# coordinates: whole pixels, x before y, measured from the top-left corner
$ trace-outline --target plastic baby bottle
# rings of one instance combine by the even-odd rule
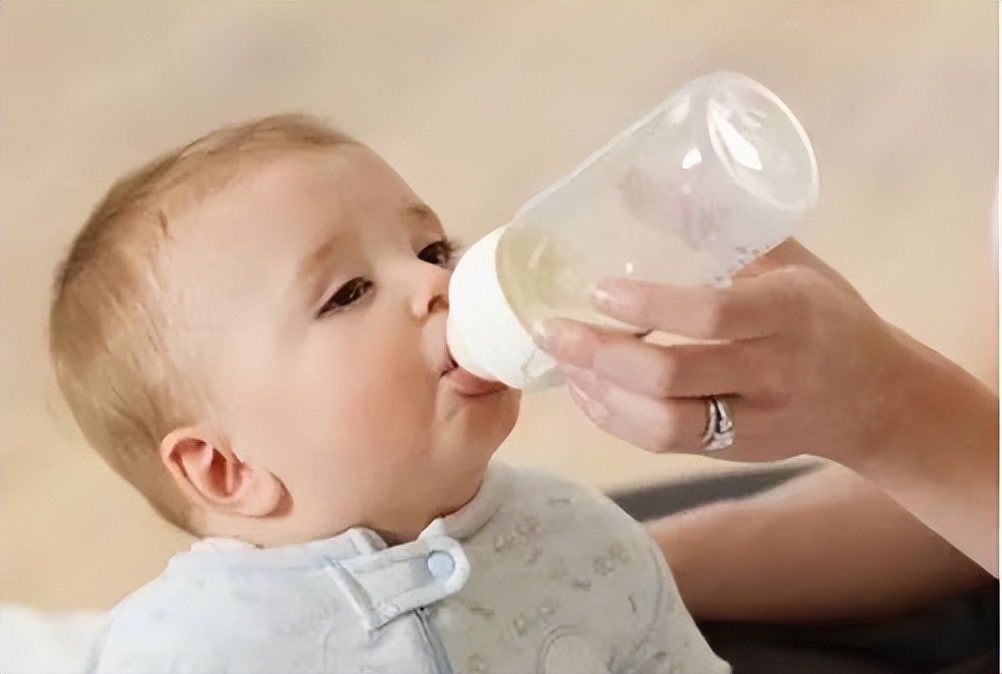
[[[802,126],[778,97],[756,81],[737,73],[719,72],[692,80],[645,116],[613,138],[563,178],[527,202],[508,223],[474,244],[461,259],[451,281],[447,342],[456,362],[474,375],[525,390],[542,389],[562,382],[552,358],[537,348],[530,333],[535,322],[550,317],[564,317],[607,326],[626,327],[593,310],[590,298],[596,282],[610,276],[673,284],[726,284],[744,265],[792,235],[819,195],[817,166],[811,144]]]

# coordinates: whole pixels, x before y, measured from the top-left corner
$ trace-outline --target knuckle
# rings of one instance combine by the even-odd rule
[[[765,395],[771,400],[774,405],[781,407],[785,406],[792,397],[792,386],[793,378],[788,367],[775,367],[769,369],[763,379],[762,384]]]
[[[724,289],[711,289],[707,294],[706,301],[702,303],[703,308],[697,328],[699,336],[711,338],[722,334],[726,327],[731,311],[731,303],[730,294]]]
[[[654,362],[651,372],[651,385],[655,394],[664,395],[669,395],[674,389],[678,374],[678,361],[676,356],[670,351],[665,349],[660,351],[659,356]]]
[[[778,357],[768,358],[759,371],[763,373],[760,383],[764,395],[774,407],[786,407],[793,399],[797,382],[796,363],[794,357],[785,352]]]
[[[658,313],[658,304],[655,299],[653,289],[648,287],[639,288],[630,301],[623,306],[625,316],[635,324],[639,326],[649,323]]]
[[[799,339],[804,333],[812,328],[815,301],[809,280],[804,278],[803,273],[787,273],[783,283],[776,286],[771,304],[777,330],[788,339]]]

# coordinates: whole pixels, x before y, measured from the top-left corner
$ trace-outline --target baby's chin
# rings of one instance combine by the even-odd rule
[[[520,408],[521,392],[515,389],[505,389],[484,399],[475,399],[459,418],[454,428],[448,430],[456,431],[460,437],[452,439],[454,445],[459,446],[462,452],[469,452],[481,456],[486,456],[486,461],[498,450],[514,429],[519,416]]]

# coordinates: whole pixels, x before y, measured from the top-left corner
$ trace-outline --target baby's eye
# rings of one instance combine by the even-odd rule
[[[451,268],[454,261],[456,246],[450,239],[442,239],[423,248],[418,255],[419,259],[426,262],[447,268]]]
[[[360,277],[356,277],[347,282],[333,294],[321,308],[318,313],[318,317],[342,310],[363,297],[372,287],[373,283],[366,279]]]

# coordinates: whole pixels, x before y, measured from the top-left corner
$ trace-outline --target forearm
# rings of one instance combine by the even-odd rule
[[[998,574],[998,398],[995,393],[961,368],[903,333],[898,332],[897,337],[904,347],[903,356],[896,370],[895,384],[883,408],[876,411],[881,421],[869,443],[861,451],[848,454],[844,464],[874,481],[902,506],[997,578]]]
[[[696,619],[767,621],[818,621],[898,614],[989,581],[987,574],[914,518],[873,484],[844,468],[832,466],[807,475],[751,499],[713,504],[651,523],[651,531],[660,544],[676,578],[683,599]]]

